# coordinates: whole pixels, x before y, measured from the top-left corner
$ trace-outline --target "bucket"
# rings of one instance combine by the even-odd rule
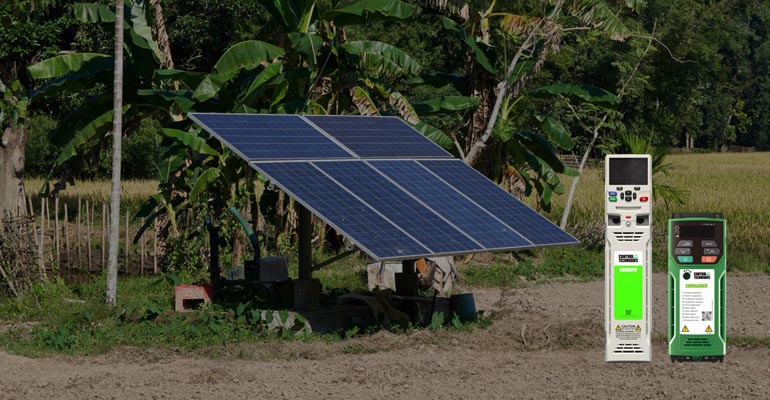
[[[462,320],[471,320],[477,318],[477,313],[473,293],[466,293],[462,294],[452,295],[450,298],[450,305],[452,312]]]

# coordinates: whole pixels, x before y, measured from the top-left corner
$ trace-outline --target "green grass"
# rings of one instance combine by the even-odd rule
[[[20,302],[7,301],[0,303],[0,320],[6,331],[0,334],[0,347],[15,353],[30,356],[54,354],[99,354],[120,346],[189,351],[226,345],[230,343],[248,343],[275,340],[328,340],[328,335],[311,334],[304,331],[297,333],[290,330],[267,330],[265,321],[256,316],[256,299],[242,299],[240,304],[217,304],[199,312],[177,314],[172,312],[174,279],[164,276],[143,278],[136,277],[118,280],[118,303],[115,308],[108,308],[103,301],[104,279],[99,279],[83,284],[68,286],[60,280],[40,285]]]
[[[515,258],[498,255],[493,263],[474,261],[457,266],[465,284],[472,286],[487,287],[514,287],[529,284],[536,281],[547,281],[553,278],[568,277],[583,280],[594,279],[602,277],[604,273],[604,252],[593,249],[586,250],[578,246],[570,246],[556,248],[538,249],[523,253],[519,253]]]

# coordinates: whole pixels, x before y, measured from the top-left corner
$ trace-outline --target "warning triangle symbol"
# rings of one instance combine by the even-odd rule
[[[686,325],[682,328],[682,332],[685,333],[689,333],[689,330]]]
[[[621,331],[621,326],[619,325],[618,324],[615,330],[617,331]]]
[[[640,325],[637,325],[635,329],[637,331],[641,331],[641,329]]]
[[[707,326],[706,330],[704,331],[707,333],[712,333],[713,331],[711,327],[709,326],[711,325]]]

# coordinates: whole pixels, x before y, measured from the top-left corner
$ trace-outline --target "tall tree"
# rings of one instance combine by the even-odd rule
[[[24,174],[25,148],[29,123],[29,101],[27,97],[27,88],[30,83],[24,72],[27,66],[42,56],[49,56],[58,50],[59,44],[67,40],[65,30],[67,23],[62,6],[51,0],[15,0],[0,2],[0,65],[0,218],[5,210],[16,211],[17,207],[24,209],[23,197],[24,193]]]
[[[123,0],[116,0],[115,34],[114,68],[113,101],[113,127],[112,131],[113,141],[110,210],[109,245],[106,286],[106,300],[109,305],[116,305],[117,283],[117,270],[120,210],[121,178],[122,115],[123,59],[123,42],[124,30],[123,26],[124,16],[124,5]]]

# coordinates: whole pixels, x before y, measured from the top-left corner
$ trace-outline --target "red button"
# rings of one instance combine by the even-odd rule
[[[717,259],[717,256],[702,256],[701,258],[701,262],[704,263],[715,263]]]
[[[649,197],[647,196],[641,196],[640,199],[641,202],[647,202],[649,199]]]

